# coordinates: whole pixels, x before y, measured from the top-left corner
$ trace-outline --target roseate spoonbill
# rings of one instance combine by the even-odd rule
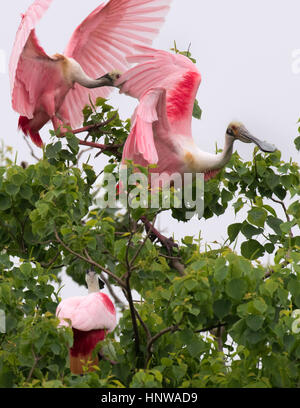
[[[213,154],[202,151],[194,142],[191,128],[193,107],[197,91],[201,81],[201,76],[195,64],[188,58],[182,55],[157,50],[143,46],[136,46],[137,51],[141,54],[127,57],[129,62],[138,64],[126,72],[117,80],[108,74],[104,77],[107,79],[111,78],[111,84],[120,88],[120,92],[139,99],[139,104],[132,118],[132,129],[123,149],[123,163],[126,159],[146,167],[149,163],[158,165],[151,172],[166,176],[166,181],[172,174],[197,173],[204,173],[206,181],[213,177],[224,167],[231,157],[235,140],[239,140],[245,143],[255,143],[263,152],[272,152],[276,150],[275,146],[260,140],[251,135],[242,123],[233,122],[227,127],[223,152],[218,154]],[[161,180],[165,179],[161,175]]]
[[[39,147],[43,145],[39,131],[50,119],[56,129],[64,122],[74,128],[82,122],[82,109],[89,101],[89,96],[93,99],[100,96],[107,97],[110,89],[92,89],[109,85],[108,80],[98,78],[111,69],[124,71],[129,66],[124,56],[132,54],[134,43],[141,44],[150,44],[161,26],[168,11],[171,0],[112,0],[97,7],[75,30],[66,48],[64,55],[59,54],[49,57],[40,45],[35,32],[35,27],[49,7],[53,0],[35,0],[22,17],[13,48],[9,65],[12,102],[13,109],[20,114],[19,125],[25,135],[29,135],[34,143]]]
[[[77,374],[83,374],[83,366],[90,365],[89,371],[93,371],[92,365],[98,365],[98,357],[93,358],[92,355],[94,349],[99,342],[104,340],[107,333],[112,331],[116,325],[116,313],[115,308],[109,297],[105,294],[100,292],[98,275],[93,271],[88,271],[86,275],[86,280],[88,287],[89,294],[85,296],[72,297],[61,301],[56,310],[56,315],[60,320],[60,326],[65,326],[70,327],[70,321],[74,336],[74,342],[69,354],[70,356],[70,368],[72,373]]]

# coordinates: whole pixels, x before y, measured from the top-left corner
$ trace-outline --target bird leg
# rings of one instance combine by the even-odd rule
[[[169,255],[171,256],[172,254],[172,249],[174,248],[178,248],[178,244],[174,242],[173,238],[168,238],[161,234],[149,221],[145,216],[141,216],[141,220],[144,224],[147,232],[148,234],[150,231],[149,238],[153,241],[158,240],[167,250]]]

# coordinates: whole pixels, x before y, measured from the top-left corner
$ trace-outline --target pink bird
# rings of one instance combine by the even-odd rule
[[[84,374],[84,366],[89,366],[89,371],[93,371],[92,366],[97,365],[99,361],[97,357],[93,358],[93,351],[97,344],[105,339],[107,332],[113,331],[116,326],[116,313],[115,308],[109,297],[105,294],[100,292],[98,275],[93,271],[88,271],[86,275],[86,280],[88,287],[89,294],[87,296],[73,297],[61,301],[56,310],[56,315],[60,320],[60,326],[72,327],[74,338],[74,342],[69,354],[70,356],[70,369],[73,374]]]
[[[89,95],[93,100],[99,97],[108,97],[109,89],[92,89],[109,85],[108,78],[98,78],[108,71],[115,71],[114,76],[118,77],[117,71],[123,71],[129,67],[125,56],[132,54],[134,44],[151,44],[153,39],[158,33],[168,11],[171,0],[112,0],[97,7],[75,30],[63,54],[48,56],[40,45],[35,32],[35,27],[49,7],[53,0],[36,0],[22,16],[22,20],[17,33],[9,64],[12,104],[13,109],[20,114],[19,125],[25,135],[29,135],[34,143],[41,148],[43,144],[39,131],[50,119],[56,130],[63,122],[75,128],[81,124],[83,119],[82,112],[83,107],[89,103]]]
[[[192,116],[195,98],[201,81],[201,76],[195,64],[188,58],[182,55],[156,50],[142,46],[136,46],[137,51],[142,54],[127,57],[129,62],[138,64],[126,72],[117,80],[112,76],[111,81],[113,85],[120,88],[120,92],[139,99],[139,104],[132,118],[132,128],[123,150],[123,164],[127,159],[145,167],[152,163],[158,165],[150,171],[159,174],[162,184],[169,181],[172,175],[188,173],[204,173],[206,181],[215,176],[230,159],[232,154],[234,141],[239,140],[245,143],[255,143],[262,151],[271,152],[277,150],[274,146],[266,142],[261,141],[249,133],[242,123],[236,122],[229,123],[225,137],[225,145],[222,153],[213,154],[202,151],[195,143],[192,136]]]

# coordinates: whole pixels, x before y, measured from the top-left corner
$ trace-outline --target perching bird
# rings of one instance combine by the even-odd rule
[[[74,342],[69,354],[70,358],[70,369],[73,374],[84,374],[83,366],[89,365],[89,371],[93,371],[93,366],[98,364],[98,357],[92,357],[93,351],[97,344],[105,339],[107,332],[113,331],[116,326],[116,313],[115,308],[109,297],[105,294],[100,292],[98,275],[93,271],[88,271],[86,275],[86,280],[88,287],[89,294],[85,296],[72,297],[61,301],[56,310],[56,315],[60,320],[60,326],[72,327],[74,338]]]
[[[236,122],[229,123],[225,137],[225,145],[222,153],[213,154],[202,151],[195,143],[192,137],[192,114],[197,91],[201,81],[201,76],[195,64],[188,58],[182,55],[157,50],[141,46],[136,46],[139,55],[127,57],[129,62],[138,64],[126,72],[118,79],[111,77],[111,83],[120,88],[120,92],[139,99],[139,104],[132,118],[132,128],[123,150],[123,164],[127,159],[145,167],[152,163],[158,165],[149,171],[153,173],[165,174],[166,182],[172,174],[197,173],[204,173],[206,181],[215,176],[226,164],[230,160],[233,150],[234,141],[239,140],[245,143],[255,143],[263,152],[272,152],[276,150],[275,146],[260,140],[251,135],[242,123]],[[105,78],[109,79],[111,74],[107,74]]]
[[[83,119],[82,110],[89,101],[89,95],[93,101],[98,97],[107,97],[110,89],[91,89],[110,85],[106,79],[97,79],[107,71],[118,70],[123,71],[129,67],[124,56],[132,54],[134,44],[150,44],[161,26],[168,11],[171,0],[111,0],[107,3],[99,6],[76,28],[65,50],[64,55],[58,54],[51,57],[47,55],[39,43],[35,31],[35,27],[49,7],[53,0],[36,0],[22,16],[22,20],[17,33],[9,64],[12,104],[14,110],[20,114],[19,125],[25,135],[29,135],[34,143],[41,148],[43,144],[39,131],[51,119],[56,130],[62,123],[66,123],[73,128],[81,124]]]

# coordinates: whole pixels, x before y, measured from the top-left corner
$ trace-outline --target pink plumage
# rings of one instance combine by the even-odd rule
[[[56,314],[60,321],[60,326],[72,327],[74,338],[73,346],[70,350],[70,365],[71,371],[75,374],[82,374],[84,365],[91,361],[91,365],[97,365],[98,358],[92,358],[92,353],[97,344],[105,339],[107,333],[113,331],[116,326],[116,311],[114,306],[110,299],[107,295],[100,292],[91,293],[86,296],[69,298],[61,301],[57,308]]]
[[[123,151],[123,163],[127,160],[131,160],[135,163],[145,166],[156,163],[156,168],[151,169],[152,173],[160,174],[161,178],[168,182],[168,176],[175,174],[182,174],[186,172],[195,172],[193,160],[193,153],[197,150],[193,140],[191,126],[194,103],[201,80],[201,76],[195,64],[185,56],[153,49],[143,46],[134,47],[140,54],[128,57],[129,62],[138,64],[126,72],[114,83],[120,88],[120,92],[139,99],[139,104],[132,118],[132,128]],[[202,171],[205,175],[205,180],[215,177],[220,169],[208,169],[204,166]]]
[[[151,44],[153,38],[157,35],[167,13],[172,0],[111,0],[98,6],[75,30],[66,48],[64,55],[58,54],[52,57],[48,56],[40,45],[35,33],[35,27],[52,2],[52,0],[35,0],[23,16],[16,37],[10,60],[10,79],[13,109],[28,120],[25,129],[21,126],[25,134],[30,136],[35,144],[41,145],[39,130],[51,119],[56,130],[63,122],[74,128],[82,123],[82,108],[89,103],[89,96],[93,100],[98,97],[107,97],[109,93],[109,88],[96,88],[97,84],[92,78],[98,78],[104,75],[107,71],[116,70],[123,71],[129,67],[125,56],[132,54],[135,44]]]
[[[182,182],[183,175],[190,174],[203,173],[205,181],[216,176],[232,157],[234,140],[239,140],[245,143],[255,143],[263,152],[274,152],[276,147],[253,136],[241,122],[232,122],[228,125],[225,136],[225,144],[222,153],[212,154],[201,150],[194,141],[192,135],[192,118],[195,99],[201,80],[201,76],[195,64],[188,58],[182,55],[153,49],[145,46],[136,45],[137,55],[128,56],[128,62],[138,64],[130,69],[116,80],[112,79],[113,84],[119,88],[121,92],[138,99],[139,103],[132,118],[132,129],[124,147],[122,163],[130,160],[145,167],[150,164],[156,164],[156,168],[151,168],[151,182],[154,187],[175,182]]]

